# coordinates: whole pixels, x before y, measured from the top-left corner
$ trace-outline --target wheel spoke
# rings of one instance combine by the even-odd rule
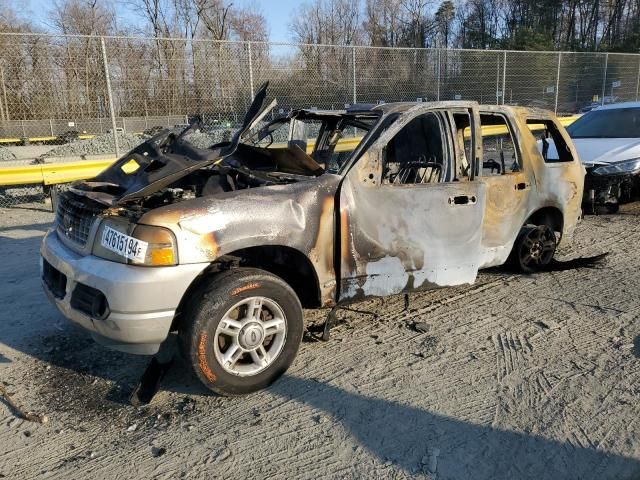
[[[546,240],[548,241],[543,242],[543,251],[547,252],[552,250],[555,249],[555,241],[551,240]]]
[[[526,253],[523,257],[522,259],[522,263],[525,265],[528,265],[531,261],[533,258],[530,253]]]
[[[527,236],[527,239],[533,243],[539,240],[541,233],[538,229],[534,229],[536,230],[532,230]]]
[[[259,345],[256,349],[250,352],[250,355],[253,361],[260,366],[265,367],[269,364],[270,360],[270,355],[266,350],[263,345]]]
[[[229,319],[223,319],[220,323],[218,329],[218,333],[231,337],[235,339],[237,338],[242,325],[241,323],[235,320]]]
[[[229,346],[227,350],[224,354],[223,360],[225,364],[229,367],[233,367],[240,358],[242,356],[243,352],[239,345],[235,342]]]
[[[285,332],[285,320],[282,318],[275,318],[270,320],[263,323],[263,327],[265,331],[265,336],[269,336],[281,332]]]
[[[247,306],[248,310],[247,311],[247,318],[254,319],[260,321],[261,319],[261,314],[263,306],[263,297],[253,297],[250,302]]]

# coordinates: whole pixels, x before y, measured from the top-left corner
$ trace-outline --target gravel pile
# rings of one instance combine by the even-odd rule
[[[183,138],[188,142],[194,146],[198,148],[205,149],[218,142],[213,134],[203,132],[199,131],[193,131],[188,134]]]
[[[0,147],[0,161],[11,161],[16,159],[16,156],[8,149],[4,147]]]
[[[103,134],[87,140],[78,140],[55,148],[42,155],[48,157],[70,157],[86,155],[100,155],[114,153],[115,147],[112,134]],[[205,131],[197,130],[191,132],[184,138],[190,143],[199,148],[205,149],[217,143],[229,141],[238,128],[238,126],[226,128],[217,128]],[[148,138],[147,136],[136,136],[124,133],[118,133],[119,148],[121,153],[130,151]],[[288,130],[287,128],[282,128],[274,133],[274,142],[282,142],[286,141]],[[0,160],[4,159],[0,149]],[[8,155],[12,155],[10,151]]]
[[[89,155],[99,155],[112,153],[116,150],[113,135],[110,133],[97,136],[91,139],[75,141],[55,148],[46,153],[44,156],[49,157],[59,157]],[[118,133],[118,138],[119,148],[121,153],[127,152],[143,142],[144,138],[124,133]]]

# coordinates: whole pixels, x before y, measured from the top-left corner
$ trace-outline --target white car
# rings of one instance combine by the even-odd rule
[[[567,128],[581,160],[587,171],[584,190],[585,202],[595,208],[603,205],[610,212],[617,211],[620,203],[628,202],[637,194],[640,181],[640,102],[628,102],[601,106],[585,114]]]

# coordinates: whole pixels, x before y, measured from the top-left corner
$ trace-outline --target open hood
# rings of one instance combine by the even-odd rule
[[[268,82],[260,87],[244,118],[242,125],[229,142],[217,145],[211,149],[203,149],[197,148],[185,141],[184,136],[198,124],[193,124],[183,130],[176,129],[162,132],[146,141],[122,157],[93,179],[75,185],[72,189],[74,193],[90,198],[108,206],[113,206],[144,197],[165,187],[194,171],[210,165],[217,164],[235,152],[242,137],[251,129],[261,112],[266,97]]]

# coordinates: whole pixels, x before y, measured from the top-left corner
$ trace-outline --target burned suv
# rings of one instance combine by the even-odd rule
[[[260,89],[240,129],[230,141],[200,150],[188,142],[190,129],[161,132],[127,154],[94,179],[76,184],[59,198],[55,228],[46,235],[41,247],[44,287],[51,300],[67,318],[85,328],[102,345],[128,352],[153,355],[171,332],[177,332],[186,361],[209,389],[222,394],[244,394],[267,386],[287,370],[296,355],[303,332],[303,308],[332,307],[366,298],[474,282],[479,269],[509,263],[529,273],[545,267],[552,259],[558,242],[570,239],[580,216],[584,172],[567,134],[551,112],[503,106],[480,106],[474,102],[402,103],[353,106],[345,110],[298,110],[264,125],[262,108],[267,88]],[[531,130],[544,127],[562,154],[558,160],[545,161]]]

